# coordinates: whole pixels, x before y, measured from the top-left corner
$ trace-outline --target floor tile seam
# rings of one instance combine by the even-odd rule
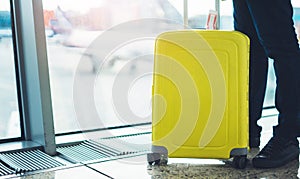
[[[88,165],[90,164],[84,164],[84,166],[102,175],[111,179],[115,179],[113,177],[107,174],[102,172],[97,169],[90,166]]]

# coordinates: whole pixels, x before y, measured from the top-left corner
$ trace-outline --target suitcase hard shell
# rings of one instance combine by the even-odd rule
[[[168,157],[173,158],[206,158],[227,159],[234,157],[234,165],[239,168],[245,167],[248,148],[248,88],[249,66],[249,40],[247,36],[237,31],[203,30],[184,30],[165,32],[157,37],[155,47],[155,53],[152,96],[152,153],[148,154],[148,160],[149,164],[158,163],[166,163]]]

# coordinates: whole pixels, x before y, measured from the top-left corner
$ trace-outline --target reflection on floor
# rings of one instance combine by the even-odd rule
[[[291,162],[285,166],[274,169],[254,169],[252,166],[250,161],[245,169],[236,169],[227,163],[231,162],[226,160],[226,162],[214,159],[169,159],[168,165],[160,166],[149,166],[147,163],[146,155],[142,155],[136,156],[110,161],[86,164],[80,164],[70,167],[66,167],[62,169],[54,169],[51,171],[47,171],[34,173],[17,177],[17,178],[28,179],[34,179],[39,178],[46,179],[63,178],[61,179],[70,178],[105,178],[136,179],[134,178],[140,179],[149,178],[153,179],[176,178],[266,178],[270,179],[281,178],[298,178],[299,174],[299,161],[297,160]],[[260,122],[264,129],[262,135],[262,146],[266,143],[271,136],[272,129],[270,124],[274,125],[275,117],[269,117]],[[248,156],[250,160],[259,150],[251,150]]]

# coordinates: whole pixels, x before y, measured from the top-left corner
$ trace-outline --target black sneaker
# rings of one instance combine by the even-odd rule
[[[253,158],[252,163],[254,167],[259,168],[273,168],[277,167],[282,166],[295,159],[298,159],[299,155],[299,144],[297,139],[287,139],[275,136],[271,138],[267,145]]]

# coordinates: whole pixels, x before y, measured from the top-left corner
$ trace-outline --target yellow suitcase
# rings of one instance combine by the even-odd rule
[[[244,168],[246,165],[248,149],[248,98],[249,54],[249,40],[247,36],[237,31],[197,30],[167,31],[156,38],[152,96],[152,151],[148,155],[148,163],[151,164],[167,163],[167,158],[207,158],[226,159],[233,158],[233,163],[236,168]]]

